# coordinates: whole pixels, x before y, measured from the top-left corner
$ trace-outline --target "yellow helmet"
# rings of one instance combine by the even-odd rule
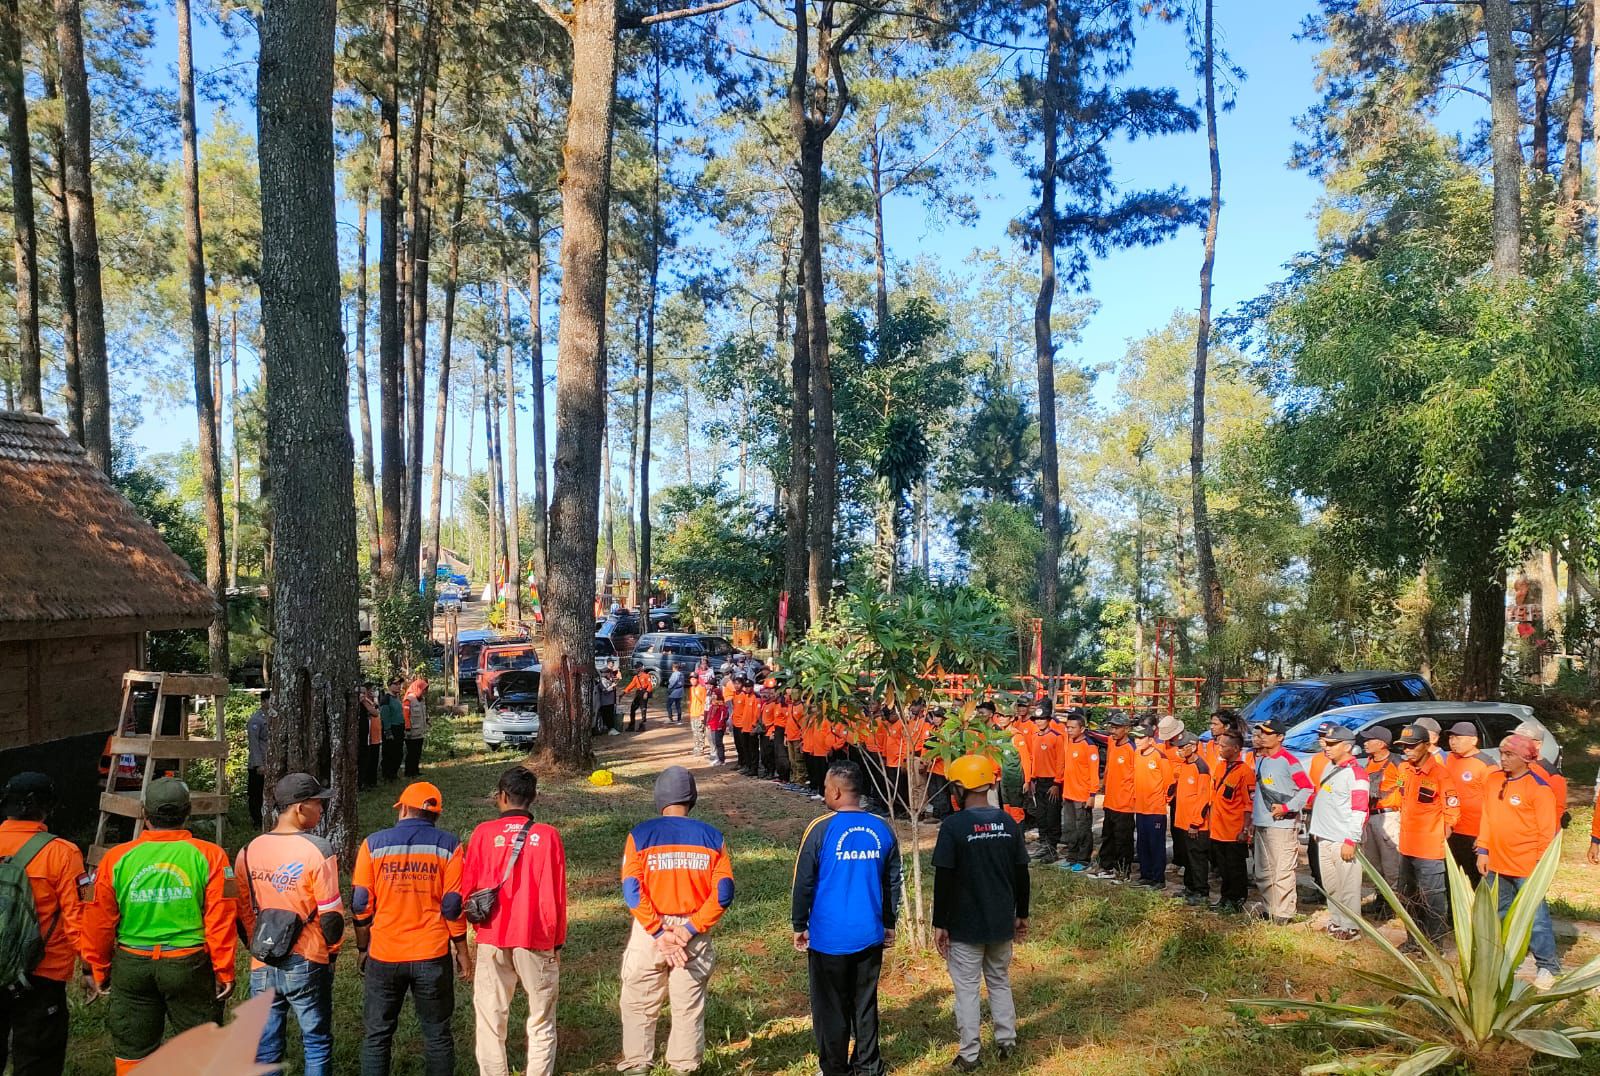
[[[946,773],[948,779],[960,785],[968,791],[976,791],[994,784],[998,779],[997,766],[993,761],[981,755],[969,754],[957,759],[948,766]]]
[[[598,787],[604,787],[612,785],[614,781],[613,774],[608,769],[601,769],[592,773],[589,778],[590,783]]]

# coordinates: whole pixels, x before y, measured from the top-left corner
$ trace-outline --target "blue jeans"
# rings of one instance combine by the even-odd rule
[[[683,696],[669,696],[666,703],[666,712],[668,720],[681,722],[683,718]]]
[[[1135,814],[1137,856],[1141,880],[1164,886],[1167,863],[1166,833],[1168,820],[1165,815],[1147,814]]]
[[[1552,922],[1547,903],[1542,901],[1535,912],[1530,943],[1530,950],[1534,956],[1537,968],[1559,974],[1560,968]],[[1505,917],[1515,896],[1527,882],[1527,878],[1522,878],[1488,873],[1480,884],[1491,885],[1498,883],[1498,908],[1501,919]]]
[[[285,1049],[285,1023],[291,1009],[300,1027],[305,1057],[304,1071],[307,1076],[327,1076],[331,1074],[332,1030],[331,972],[328,966],[309,961],[297,953],[277,967],[254,968],[249,975],[252,997],[273,990],[275,994],[256,1055],[259,1064],[276,1064],[282,1061]]]

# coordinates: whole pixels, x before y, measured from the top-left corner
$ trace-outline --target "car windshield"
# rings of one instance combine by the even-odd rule
[[[611,639],[597,636],[594,643],[596,655],[602,657],[616,656],[616,651]]]
[[[1309,715],[1303,712],[1313,704],[1323,689],[1314,687],[1279,685],[1268,689],[1245,706],[1241,716],[1247,723],[1253,725],[1275,718],[1281,719],[1287,727],[1291,727]]]
[[[490,670],[518,670],[535,668],[537,661],[537,656],[535,651],[531,649],[514,651],[492,651],[488,654],[486,668]]]

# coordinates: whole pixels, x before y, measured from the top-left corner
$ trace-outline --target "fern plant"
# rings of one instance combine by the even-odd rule
[[[1244,999],[1235,1003],[1251,1008],[1301,1014],[1307,1018],[1284,1026],[1364,1035],[1384,1045],[1385,1051],[1303,1068],[1302,1076],[1370,1071],[1375,1064],[1393,1064],[1393,1076],[1417,1076],[1450,1064],[1464,1064],[1473,1070],[1502,1068],[1532,1053],[1567,1059],[1579,1058],[1579,1044],[1600,1041],[1600,1030],[1570,1026],[1557,1028],[1539,1026],[1567,1002],[1600,986],[1600,957],[1560,977],[1544,992],[1515,977],[1529,948],[1535,915],[1558,868],[1561,838],[1556,837],[1502,919],[1498,912],[1498,883],[1482,882],[1475,892],[1458,864],[1446,856],[1455,953],[1448,956],[1426,938],[1382,875],[1363,857],[1358,857],[1363,871],[1418,945],[1419,960],[1399,951],[1378,929],[1330,897],[1400,969],[1393,975],[1353,968],[1352,973],[1392,994],[1386,1002],[1370,1005],[1299,999]]]

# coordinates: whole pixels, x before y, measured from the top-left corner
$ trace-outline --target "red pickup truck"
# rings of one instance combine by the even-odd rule
[[[488,700],[490,687],[502,673],[515,670],[536,670],[540,667],[536,648],[529,642],[500,643],[484,645],[479,656],[477,679],[477,692],[479,700]]]

